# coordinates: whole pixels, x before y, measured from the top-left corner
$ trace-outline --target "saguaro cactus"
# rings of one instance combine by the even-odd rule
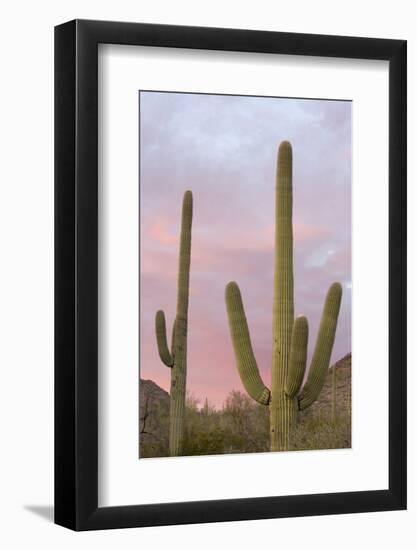
[[[276,184],[275,269],[272,331],[273,335],[272,377],[271,390],[266,387],[261,378],[253,351],[239,286],[233,281],[226,286],[226,303],[232,340],[238,369],[243,385],[250,396],[258,402],[269,407],[270,417],[270,439],[271,451],[289,450],[290,442],[290,431],[297,419],[299,412],[313,403],[317,398],[323,386],[329,363],[334,340],[341,299],[342,290],[340,283],[333,283],[328,290],[320,325],[317,341],[306,383],[301,390],[306,366],[308,331],[307,317],[301,316],[294,319],[293,274],[292,181],[292,149],[289,141],[284,141],[279,146]]]
[[[171,350],[168,348],[165,317],[163,310],[159,310],[156,314],[155,325],[158,350],[161,361],[171,369],[170,404],[170,439],[169,444],[171,457],[181,455],[184,427],[187,363],[187,341],[190,263],[191,250],[192,202],[192,191],[186,191],[183,198],[180,245],[176,317],[173,324]]]

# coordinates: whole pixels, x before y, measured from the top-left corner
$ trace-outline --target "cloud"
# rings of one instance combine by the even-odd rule
[[[170,232],[168,226],[168,220],[159,219],[151,224],[148,231],[147,238],[154,242],[158,244],[165,245],[176,245],[178,242],[178,236]]]
[[[323,240],[330,236],[330,228],[322,225],[307,224],[301,222],[297,222],[293,224],[293,233],[295,241],[306,241]]]

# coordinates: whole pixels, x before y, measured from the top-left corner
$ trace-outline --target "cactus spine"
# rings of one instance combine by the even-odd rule
[[[269,407],[270,417],[270,451],[288,450],[290,446],[290,433],[300,411],[312,404],[317,398],[323,386],[328,367],[333,346],[342,293],[341,284],[333,283],[329,288],[325,302],[315,349],[305,386],[301,389],[306,367],[308,332],[308,323],[306,317],[300,316],[294,320],[293,273],[292,184],[292,149],[289,142],[284,141],[279,146],[276,184],[275,229],[275,266],[273,312],[273,346],[271,391],[266,387],[261,378],[252,348],[250,336],[239,287],[235,282],[230,282],[226,287],[226,303],[232,340],[238,369],[243,385],[250,396],[258,402]]]
[[[177,456],[181,454],[184,431],[187,363],[187,340],[188,318],[189,284],[191,245],[192,209],[193,211],[192,195],[191,191],[186,191],[183,199],[180,244],[176,316],[173,326],[172,333],[171,352],[168,347],[165,317],[163,310],[157,311],[155,321],[156,337],[159,355],[162,362],[171,369],[170,404],[170,456]]]

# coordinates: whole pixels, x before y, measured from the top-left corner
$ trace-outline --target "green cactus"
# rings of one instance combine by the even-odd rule
[[[273,313],[273,346],[271,391],[266,387],[261,378],[252,348],[249,331],[239,288],[235,282],[230,282],[226,287],[226,303],[232,340],[238,369],[243,385],[250,396],[258,402],[269,407],[270,417],[270,451],[288,450],[290,446],[290,432],[298,417],[298,413],[313,403],[317,398],[323,386],[328,367],[333,346],[342,293],[341,285],[337,282],[331,285],[327,294],[316,344],[306,384],[301,388],[306,367],[308,332],[307,319],[303,316],[294,319],[293,274],[292,184],[292,149],[289,142],[284,141],[279,146],[276,185],[275,267]]]
[[[189,282],[191,247],[191,232],[193,203],[191,191],[186,191],[183,198],[180,245],[176,317],[173,326],[172,333],[171,352],[168,348],[165,315],[161,310],[156,313],[155,325],[158,350],[161,361],[171,369],[170,404],[170,456],[177,456],[181,454],[184,431],[185,403],[186,395],[187,351],[188,308],[189,296]]]

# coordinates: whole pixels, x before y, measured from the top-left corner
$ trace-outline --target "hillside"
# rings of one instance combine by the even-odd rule
[[[304,450],[342,448],[351,448],[351,353],[349,353],[329,368],[325,383],[318,399],[307,409],[302,413],[300,422],[292,437],[292,444],[293,450]],[[335,420],[333,421],[331,414],[332,392],[332,373],[336,368],[336,403]]]
[[[349,353],[332,366],[329,369],[324,386],[316,402],[312,404],[308,411],[315,416],[318,415],[330,412],[331,408],[332,390],[332,370],[336,368],[336,388],[337,410],[340,413],[350,412],[351,408],[351,353]]]

